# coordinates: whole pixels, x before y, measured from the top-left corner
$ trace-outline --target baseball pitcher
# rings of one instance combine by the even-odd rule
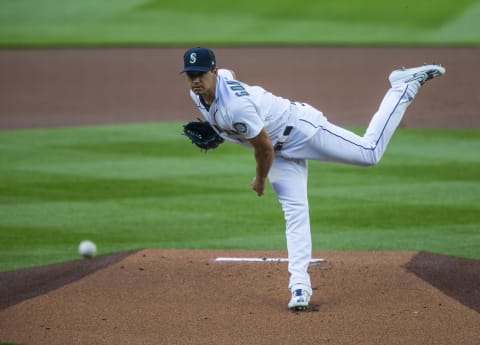
[[[256,163],[256,175],[251,185],[254,192],[259,196],[263,195],[267,177],[282,207],[286,224],[286,235],[288,255],[289,287],[292,296],[287,307],[296,310],[302,310],[308,307],[312,291],[308,267],[311,259],[312,249],[307,191],[307,160],[315,160],[336,162],[365,166],[377,164],[382,157],[392,136],[407,109],[425,82],[445,73],[445,68],[434,64],[411,68],[394,70],[389,77],[391,87],[386,93],[377,111],[373,116],[364,135],[360,136],[329,122],[322,112],[305,103],[291,101],[273,94],[259,86],[251,86],[237,80],[234,71],[218,68],[213,50],[202,47],[188,49],[184,54],[184,68],[182,72],[186,74],[191,97],[205,120],[199,124],[206,129],[198,129],[199,122],[184,125],[185,134],[202,149],[215,148],[224,140],[243,145],[253,150]]]

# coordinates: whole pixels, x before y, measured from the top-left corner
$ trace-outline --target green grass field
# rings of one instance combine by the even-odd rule
[[[475,45],[480,44],[480,0],[442,0],[430,1],[402,0],[393,2],[380,0],[319,1],[315,0],[288,1],[282,0],[246,0],[239,2],[213,0],[200,3],[192,0],[176,1],[165,0],[0,0],[0,46],[85,45],[159,45],[231,44],[348,44]]]
[[[251,151],[234,144],[224,144],[214,152],[201,153],[181,135],[181,123],[162,123],[0,131],[0,271],[78,258],[77,245],[83,239],[91,239],[97,243],[100,253],[143,247],[285,249],[283,214],[270,186],[262,199],[250,190],[250,183],[255,171],[254,159]],[[380,165],[367,168],[311,161],[309,186],[314,249],[405,250],[424,250],[480,259],[480,130],[431,130],[399,129]]]
[[[180,123],[154,123],[148,124],[7,131],[0,132],[0,271],[78,258],[77,245],[83,239],[95,240],[101,253],[144,247],[285,249],[284,224],[280,207],[270,187],[262,199],[249,190],[255,167],[252,152],[229,143],[208,154],[201,153],[182,137]],[[209,1],[205,2],[160,0],[0,0],[0,47],[25,46],[185,45],[202,44],[231,45],[280,44],[476,45],[480,44],[480,0],[440,0],[433,2],[406,0],[391,2],[378,0],[320,1],[246,0],[242,2]],[[425,250],[480,259],[480,130],[425,130],[399,129],[381,165],[366,168],[311,162],[309,186],[314,249]]]

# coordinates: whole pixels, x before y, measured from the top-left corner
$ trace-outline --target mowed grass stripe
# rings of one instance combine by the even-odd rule
[[[265,196],[259,199],[251,190],[250,184],[255,172],[255,161],[251,151],[228,142],[213,152],[202,153],[181,134],[181,122],[6,131],[0,132],[0,242],[0,269],[4,270],[78,258],[76,247],[83,238],[97,242],[100,253],[144,247],[285,249],[283,214],[272,190],[269,185]],[[310,161],[309,196],[310,200],[314,249],[425,250],[475,258],[480,258],[480,156],[480,132],[476,130],[436,130],[398,129],[380,165],[369,168]],[[363,129],[353,128],[361,134]]]
[[[480,40],[478,17],[480,6],[476,0],[438,0],[434,3],[411,0],[404,0],[400,3],[377,0],[349,0],[348,5],[344,2],[325,0],[280,1],[276,0],[231,2],[215,0],[199,4],[191,0],[179,1],[153,0],[78,1],[70,0],[43,0],[41,7],[36,0],[0,1],[0,45],[8,46],[83,45],[179,45],[208,44],[418,44],[426,45],[437,44],[478,44]]]

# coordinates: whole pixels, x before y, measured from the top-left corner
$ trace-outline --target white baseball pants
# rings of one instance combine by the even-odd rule
[[[390,88],[383,99],[378,110],[373,116],[363,137],[330,123],[326,120],[318,126],[316,134],[308,141],[299,147],[290,149],[286,158],[281,151],[277,153],[269,173],[269,180],[283,209],[286,225],[286,237],[289,263],[288,268],[290,275],[289,290],[298,286],[312,290],[308,268],[312,254],[312,247],[307,190],[308,169],[307,160],[330,161],[365,166],[373,165],[379,162],[384,153],[389,142],[400,122],[407,108],[410,105],[420,86],[413,84],[405,84]]]

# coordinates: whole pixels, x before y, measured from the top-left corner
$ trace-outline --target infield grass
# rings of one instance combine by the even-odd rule
[[[397,44],[446,45],[467,44],[476,45],[480,43],[480,0],[444,0],[428,1],[406,0],[397,1],[371,0],[336,1],[332,0],[300,0],[296,1],[276,0],[262,0],[226,1],[214,0],[199,2],[191,0],[176,1],[164,0],[1,0],[0,5],[0,46],[82,45],[132,45],[255,44]]]
[[[180,122],[0,131],[0,271],[78,258],[77,247],[81,240],[90,239],[97,243],[100,253],[139,248],[212,248],[285,249],[284,223],[281,208],[269,186],[263,198],[258,198],[251,190],[250,183],[255,172],[254,158],[250,150],[228,143],[213,152],[202,153],[182,136]],[[309,191],[314,249],[377,250],[423,250],[480,259],[480,130],[436,130],[398,129],[380,165],[368,168],[310,161]]]

